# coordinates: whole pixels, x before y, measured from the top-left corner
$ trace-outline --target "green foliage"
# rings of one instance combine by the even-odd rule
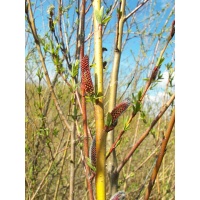
[[[108,112],[107,115],[105,125],[109,127],[112,125],[112,116],[110,112]]]
[[[129,117],[125,117],[123,123],[123,129],[124,131],[128,131],[130,126],[130,123],[128,123]]]
[[[101,97],[103,96],[99,96],[95,94],[89,94],[91,95],[87,95],[85,96],[86,102],[92,102],[94,104],[96,100],[97,100]]]
[[[52,134],[56,137],[58,136],[59,130],[55,127],[53,130]]]
[[[141,110],[140,113],[140,118],[146,125],[147,123],[146,116],[145,112]]]
[[[43,77],[43,71],[42,73],[41,68],[38,68],[36,75],[39,79],[39,81],[40,83]]]
[[[142,94],[143,89],[140,89],[138,93],[136,94],[138,95],[134,95],[134,93],[132,93],[133,104],[132,102],[133,106],[131,107],[133,108],[133,112],[136,113],[140,111],[141,110],[141,106],[142,106],[140,101]]]
[[[106,15],[104,19],[103,17],[102,24],[102,25],[106,25],[110,20],[111,18],[111,16],[107,16],[106,18]]]
[[[159,66],[160,67],[164,61],[166,59],[163,57],[159,57],[157,62],[157,66]]]
[[[86,158],[86,162],[88,166],[89,166],[92,171],[96,172],[96,167],[92,165],[92,163],[90,159],[91,158],[85,157]]]
[[[97,10],[97,8],[94,12],[96,19],[98,23],[98,24],[102,24],[103,14],[103,6],[99,9],[101,10]]]
[[[51,75],[52,86],[61,109],[67,122],[71,125],[76,121],[75,127],[76,131],[74,143],[76,154],[73,162],[70,157],[70,136],[71,132],[65,127],[53,100],[51,91],[47,84],[35,44],[31,29],[26,16],[26,32],[27,36],[26,55],[26,113],[25,126],[26,142],[25,146],[26,158],[26,198],[31,199],[33,194],[36,190],[43,179],[52,161],[53,164],[43,184],[35,198],[47,199],[64,199],[69,193],[70,181],[70,164],[74,162],[75,165],[75,178],[74,199],[78,199],[81,196],[88,198],[84,196],[85,190],[85,184],[83,184],[85,179],[82,156],[83,150],[83,124],[82,117],[79,106],[74,109],[74,103],[78,104],[74,97],[76,89],[80,93],[81,86],[78,74],[79,68],[79,50],[77,37],[80,21],[80,15],[81,7],[73,0],[65,2],[60,8],[57,2],[49,6],[47,12],[38,12],[43,7],[39,4],[32,3],[34,9],[33,13],[40,44],[49,75]],[[171,27],[167,23],[160,32],[157,31],[158,25],[161,26],[163,22],[168,20],[165,13],[167,9],[154,10],[155,2],[151,4],[152,11],[146,12],[139,21],[136,14],[133,18],[125,21],[123,33],[123,49],[121,53],[124,55],[122,62],[126,61],[126,71],[130,70],[130,76],[134,77],[133,81],[126,83],[130,87],[124,92],[124,81],[120,78],[124,77],[125,66],[120,66],[122,70],[119,74],[117,96],[132,96],[131,109],[124,113],[123,123],[119,122],[115,129],[115,139],[121,131],[125,132],[121,140],[117,141],[116,148],[117,161],[119,165],[135,143],[152,122],[154,115],[160,108],[158,105],[155,111],[154,106],[156,102],[145,101],[141,103],[142,89],[138,91],[138,88],[143,88],[144,84],[141,79],[149,68],[148,62],[152,59],[151,54],[151,50],[156,40],[165,38],[165,34],[169,32]],[[155,127],[141,145],[134,153],[131,162],[123,168],[122,173],[119,174],[119,187],[124,188],[127,194],[127,199],[136,199],[142,184],[150,168],[155,157],[153,156],[136,171],[137,167],[141,165],[152,153],[156,149],[155,145],[158,138],[158,142],[162,141],[162,135],[158,130],[165,130],[167,120],[169,119],[170,111],[161,120],[159,129]],[[104,35],[103,48],[106,37],[116,37],[116,22],[121,18],[122,14],[120,8],[114,7],[112,3],[101,2],[103,6],[99,10],[95,10],[94,17],[98,24],[104,26],[102,29]],[[169,150],[165,156],[165,165],[159,173],[160,195],[164,198],[170,199],[174,196],[173,183],[174,177],[171,163],[174,158],[174,137],[170,139]],[[103,56],[103,60],[107,62],[104,72],[104,89],[108,88],[108,92],[105,92],[104,101],[104,108],[106,113],[109,99],[109,90],[110,72],[113,65],[114,55],[113,51],[109,49]],[[88,38],[85,44],[85,51],[87,51],[90,58],[94,57],[93,47],[94,49],[93,37],[88,37],[93,31],[93,20],[90,20],[92,10],[87,2],[86,9],[90,8],[85,16],[85,35]],[[89,133],[95,135],[94,105],[102,94],[86,95],[87,105],[87,118]],[[166,99],[173,94],[173,89],[174,70],[173,63],[167,63],[166,68],[169,73],[169,87],[167,91]],[[152,82],[150,88],[154,91],[156,86],[163,78],[163,74],[159,72],[155,81]],[[43,26],[38,26],[38,21],[44,23],[44,28],[48,27],[48,19],[50,19],[55,32],[43,30]],[[112,122],[112,117],[109,112],[105,118],[105,125],[110,126]],[[159,67],[163,64],[165,55],[167,60],[171,55],[164,54],[157,61]],[[58,20],[59,10],[61,14],[61,24],[63,39],[60,35]],[[128,59],[126,47],[132,45],[131,50],[132,57]],[[130,123],[127,122],[133,112],[135,114],[140,111],[140,119],[137,114]],[[87,165],[94,171],[96,171],[89,158],[86,158]],[[124,8],[127,16],[132,8],[129,8],[129,0]],[[56,80],[52,80],[51,67],[55,68],[53,76],[58,73]],[[54,196],[59,178],[60,180],[57,197]],[[154,189],[152,198],[157,198],[158,191]],[[155,57],[159,55],[159,50],[162,45],[161,42]],[[172,179],[168,182],[169,178],[168,174],[172,174]],[[133,41],[137,38],[139,46]],[[144,29],[148,23],[150,29]],[[94,60],[91,68],[96,66]],[[117,11],[118,19],[114,19]],[[111,20],[111,26],[106,26]],[[76,76],[78,82],[73,81]],[[175,15],[172,11],[169,16]],[[64,82],[69,81],[70,86]],[[58,155],[54,156],[58,149]],[[68,61],[71,66],[68,68]],[[66,157],[63,155],[67,151]],[[149,36],[148,40],[144,39]],[[152,137],[156,138],[156,142],[155,141]],[[175,45],[172,41],[171,45]],[[66,55],[68,59],[67,63]]]
[[[72,64],[72,70],[68,72],[70,73],[72,78],[74,78],[78,75],[79,65],[79,60],[76,60],[75,63]]]
[[[169,74],[169,87],[173,87],[174,73],[174,68],[172,66],[173,63],[171,62],[169,63],[167,63],[166,66],[167,69]]]
[[[104,7],[103,6],[99,9],[101,10],[96,10],[94,11],[96,19],[98,23],[98,24],[103,25],[105,25],[110,21],[111,17],[112,16],[107,16],[107,11],[105,15],[104,14]]]

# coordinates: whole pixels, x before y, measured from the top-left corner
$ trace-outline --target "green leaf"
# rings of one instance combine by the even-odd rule
[[[100,24],[102,23],[102,18],[100,14],[99,10],[96,10],[94,11],[96,19],[99,25]]]
[[[102,18],[104,9],[103,5],[100,9],[100,15]]]
[[[166,58],[163,57],[159,58],[158,63],[157,61],[157,66],[161,66],[165,59]]]
[[[87,95],[85,96],[86,100],[86,102],[90,102],[95,103],[95,100],[98,98],[93,94],[89,95],[90,96]]]
[[[130,125],[130,123],[128,123],[128,119],[130,118],[126,117],[124,120],[124,129],[123,127],[124,131],[127,131]]]
[[[59,132],[57,128],[54,128],[52,133],[55,137],[58,136],[58,132]]]
[[[140,100],[140,97],[141,99],[143,89],[139,89],[141,90],[138,92],[138,100]]]
[[[42,90],[42,86],[38,86],[37,88],[38,94],[41,94]]]
[[[102,24],[103,14],[104,7],[103,6],[99,9],[101,10],[96,10],[94,11],[96,19],[99,24]]]
[[[72,71],[70,73],[73,78],[77,76],[79,68],[79,60],[76,60],[74,64],[72,66]]]
[[[107,127],[111,126],[112,122],[112,116],[110,112],[108,112],[107,115],[106,122],[106,126],[109,126]]]
[[[120,146],[121,140],[121,139],[117,141],[119,142],[116,143],[115,149],[119,144]]]
[[[134,113],[136,113],[136,109],[134,105],[132,106],[133,108]]]
[[[96,172],[96,167],[92,165],[90,158],[86,157],[84,158],[86,158],[86,162],[89,167],[94,171]]]
[[[37,70],[36,76],[37,75],[39,79],[39,81],[41,81],[43,77],[43,73],[40,68]]]
[[[109,17],[105,17],[102,22],[102,25],[105,25],[110,21],[111,17],[112,16],[107,16]]]
[[[135,111],[137,112],[140,111],[140,102],[137,101],[136,104],[135,110],[136,109]]]

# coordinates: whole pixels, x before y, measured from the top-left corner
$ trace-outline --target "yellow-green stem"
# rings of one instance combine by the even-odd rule
[[[111,77],[110,87],[110,91],[109,104],[108,111],[111,112],[114,108],[116,104],[117,95],[118,77],[119,68],[121,55],[122,45],[123,28],[124,22],[125,12],[125,8],[126,0],[122,0],[121,5],[120,11],[121,15],[118,20],[119,20],[118,23],[116,33],[116,40],[113,65]],[[117,185],[118,179],[118,174],[116,177],[113,173],[114,166],[115,168],[117,164],[117,161],[115,151],[113,151],[113,153],[109,160],[108,161],[108,169],[110,184],[110,194],[112,195],[116,193],[118,184]],[[110,148],[114,141],[114,130],[108,133],[107,142],[107,144]]]
[[[94,13],[94,42],[95,66],[95,91],[98,96],[101,96],[97,99],[95,103],[95,114],[96,136],[96,147],[97,159],[96,170],[97,168],[96,175],[96,199],[99,200],[105,200],[106,198],[106,178],[105,157],[106,153],[105,132],[103,131],[104,125],[104,118],[103,95],[103,71],[102,50],[102,26],[98,23]],[[94,0],[93,3],[93,10],[100,10],[101,2],[100,0]]]

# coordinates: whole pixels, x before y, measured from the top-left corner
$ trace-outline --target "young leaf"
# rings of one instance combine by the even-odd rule
[[[160,58],[158,61],[158,65],[156,66],[161,66],[165,59],[164,57]]]
[[[102,19],[103,16],[103,12],[104,8],[103,5],[100,9],[100,15]]]
[[[128,123],[128,118],[127,116],[124,120],[124,129],[123,127],[124,131],[127,131],[130,125],[130,123]]]
[[[140,102],[137,101],[136,104],[135,108],[135,112],[141,111],[140,110]]]
[[[96,10],[94,11],[96,19],[99,25],[100,24],[102,23],[102,18],[100,14],[100,11],[98,10]]]
[[[90,158],[86,157],[86,162],[89,167],[94,171],[96,172],[96,167],[94,167],[91,163],[91,162]]]
[[[138,92],[138,100],[140,100],[140,97],[141,99],[143,89],[139,89],[141,90]]]
[[[105,25],[110,21],[111,17],[112,16],[107,16],[109,17],[105,17],[102,21],[102,25]]]
[[[106,126],[110,127],[108,126],[111,126],[112,122],[112,116],[110,112],[107,113]]]

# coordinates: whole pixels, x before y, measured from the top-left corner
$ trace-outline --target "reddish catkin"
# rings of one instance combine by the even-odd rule
[[[122,115],[125,111],[129,106],[130,106],[131,102],[130,98],[126,98],[124,101],[119,104],[113,109],[111,113],[112,119],[112,123],[111,127],[115,127],[117,125],[117,121],[121,114]]]
[[[91,161],[91,164],[96,167],[96,138],[94,135],[92,142],[90,146],[89,152],[89,156]]]
[[[116,193],[109,199],[112,200],[124,200],[125,198],[125,192],[124,191],[120,191]]]
[[[94,89],[91,77],[89,63],[89,58],[87,55],[83,57],[81,61],[81,65],[82,81],[86,92],[90,94],[94,94]]]
[[[112,119],[112,123],[110,127],[107,127],[106,132],[110,132],[108,131],[115,129],[113,128],[117,125],[117,121],[121,114],[122,116],[123,112],[125,112],[126,109],[130,106],[131,102],[132,101],[128,98],[126,98],[123,102],[119,104],[113,109],[111,113]],[[92,165],[96,167],[96,138],[94,135],[92,142],[90,146],[89,155]]]

